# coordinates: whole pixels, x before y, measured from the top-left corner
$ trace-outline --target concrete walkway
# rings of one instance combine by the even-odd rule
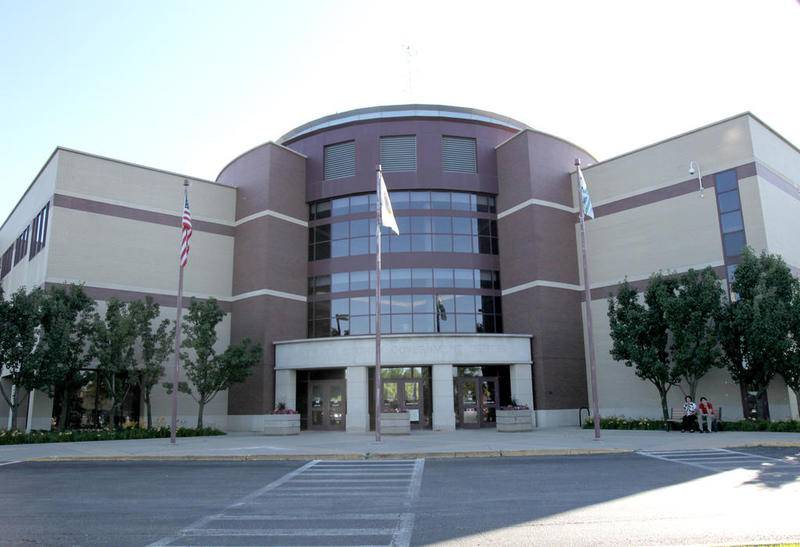
[[[204,459],[213,460],[288,459],[335,459],[438,457],[481,457],[580,454],[707,448],[758,446],[800,446],[800,433],[765,433],[727,432],[710,434],[651,431],[603,431],[601,440],[595,442],[592,431],[573,428],[539,429],[529,433],[499,433],[492,429],[445,432],[416,432],[409,436],[385,437],[381,444],[375,443],[373,434],[350,434],[338,432],[304,432],[297,436],[279,437],[236,433],[217,437],[179,438],[176,445],[170,445],[169,439],[78,442],[0,446],[0,462],[51,460],[75,461],[88,460]]]

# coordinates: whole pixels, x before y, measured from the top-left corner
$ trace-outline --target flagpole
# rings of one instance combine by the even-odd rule
[[[179,378],[181,334],[182,308],[183,292],[184,270],[180,256],[179,258],[179,270],[176,319],[175,348],[175,360],[173,372],[173,379],[171,419],[171,431],[170,444],[176,444],[177,422],[178,390]],[[184,178],[184,204],[188,199],[188,180]]]
[[[593,330],[593,325],[591,309],[591,288],[588,264],[587,240],[585,226],[585,213],[583,204],[582,193],[579,188],[579,215],[581,239],[582,262],[584,278],[584,285],[586,309],[586,317],[589,351],[591,395],[592,399],[592,410],[595,440],[600,440],[600,422],[597,379],[596,368],[596,361]],[[579,184],[581,177],[580,158],[575,158],[575,165],[577,169]]]
[[[375,333],[375,422],[376,443],[381,441],[380,415],[382,411],[381,355],[381,229],[382,219],[381,212],[382,208],[381,197],[381,165],[378,164],[376,170],[376,192],[377,196],[376,205],[376,270]]]

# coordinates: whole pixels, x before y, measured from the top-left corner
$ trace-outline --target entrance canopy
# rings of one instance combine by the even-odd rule
[[[531,336],[510,334],[403,334],[382,336],[382,366],[410,366],[443,364],[456,365],[531,364]],[[375,356],[375,345],[374,336],[348,336],[275,342],[276,351],[275,370],[289,370],[335,368],[358,366],[374,366]]]

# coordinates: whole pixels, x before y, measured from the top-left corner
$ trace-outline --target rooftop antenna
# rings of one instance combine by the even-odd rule
[[[409,44],[403,44],[402,48],[406,56],[407,67],[408,85],[407,92],[408,90],[408,98],[409,102],[413,102],[412,72],[412,68],[413,58],[417,56],[417,51]]]

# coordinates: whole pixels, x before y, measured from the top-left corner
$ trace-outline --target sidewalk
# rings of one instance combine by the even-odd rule
[[[167,439],[123,440],[0,446],[0,462],[48,460],[74,461],[89,460],[130,460],[171,459],[190,460],[325,459],[481,457],[620,453],[640,450],[655,451],[663,450],[755,446],[800,446],[800,433],[725,432],[709,434],[651,431],[603,431],[601,441],[593,440],[593,431],[573,428],[538,429],[529,433],[499,433],[493,429],[461,430],[454,432],[416,432],[409,436],[385,437],[381,444],[374,443],[374,434],[351,434],[340,432],[304,432],[297,436],[279,437],[235,433],[217,437],[179,438],[173,447]]]

